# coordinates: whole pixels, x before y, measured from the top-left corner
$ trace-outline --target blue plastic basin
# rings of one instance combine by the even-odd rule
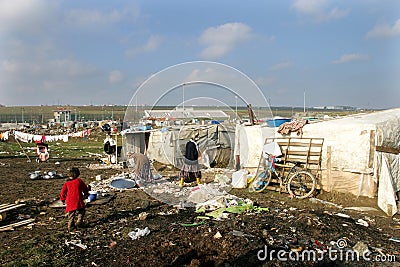
[[[280,119],[275,119],[267,120],[266,122],[269,127],[278,127],[282,124],[286,122],[290,122],[292,120],[289,118],[282,118]]]

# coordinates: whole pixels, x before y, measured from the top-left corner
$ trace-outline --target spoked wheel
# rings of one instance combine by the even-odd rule
[[[269,169],[262,172],[256,177],[255,178],[251,184],[251,191],[256,192],[261,192],[267,187],[271,180],[272,175],[271,170],[270,171]]]
[[[289,194],[297,198],[301,199],[309,197],[314,192],[316,185],[316,179],[314,175],[309,172],[305,171],[299,171],[294,174],[289,178],[288,185],[288,190]]]

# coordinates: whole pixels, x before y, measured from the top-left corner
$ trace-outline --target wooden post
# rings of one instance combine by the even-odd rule
[[[16,137],[15,139],[16,141],[23,152],[28,159],[28,162],[32,162],[31,161],[30,157],[29,157],[20,143]]]
[[[327,169],[328,191],[331,192],[332,190],[333,185],[332,185],[331,168],[331,158],[332,154],[331,150],[331,146],[327,146]]]

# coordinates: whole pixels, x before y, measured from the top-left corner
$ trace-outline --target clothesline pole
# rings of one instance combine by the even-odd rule
[[[23,152],[28,159],[28,162],[31,162],[31,160],[27,153],[26,153],[24,149],[16,137],[15,139],[16,141]]]

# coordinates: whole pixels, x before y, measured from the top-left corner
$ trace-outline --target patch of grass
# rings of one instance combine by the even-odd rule
[[[67,143],[62,141],[48,143],[49,147],[50,159],[64,160],[65,159],[71,160],[72,159],[85,159],[90,157],[90,153],[105,155],[103,148],[103,142],[105,135],[100,132],[92,131],[93,135],[84,138],[78,137],[70,137]],[[21,148],[13,138],[5,142],[0,142],[0,158],[25,158],[26,156],[23,151],[33,160],[37,157],[36,150],[36,143],[28,143],[20,142]],[[117,137],[118,146],[122,146],[122,137]]]

